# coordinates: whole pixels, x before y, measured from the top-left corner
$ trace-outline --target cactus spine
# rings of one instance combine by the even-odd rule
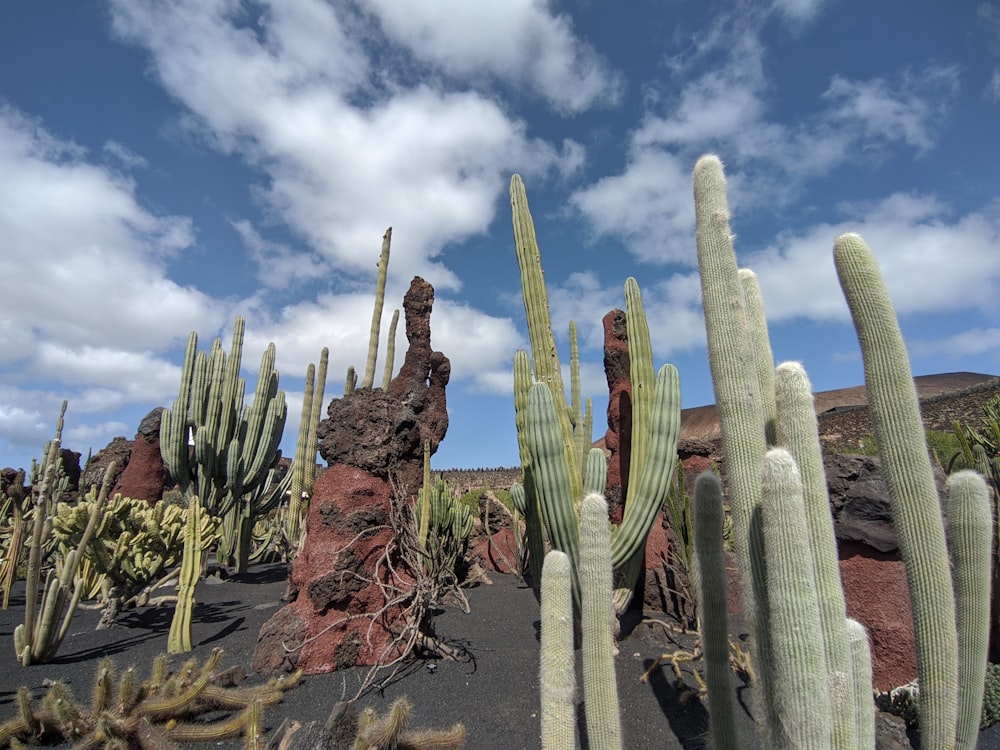
[[[911,371],[896,316],[876,262],[861,237],[852,233],[838,237],[833,250],[839,280],[851,311],[862,352],[870,410],[884,475],[890,490],[892,513],[911,594],[920,684],[921,736],[923,746],[933,750],[954,748],[957,713],[958,648],[954,615],[954,595],[942,520]]]
[[[988,653],[990,604],[985,592],[989,592],[992,543],[992,519],[989,491],[983,476],[973,470],[963,470],[950,475],[947,481],[944,508],[946,534],[951,558],[956,601],[956,622],[958,635],[959,661],[958,699],[959,703],[956,747],[965,750],[975,750],[979,733]]]
[[[721,480],[714,474],[706,470],[696,478],[694,493],[694,516],[695,550],[698,562],[698,592],[700,612],[699,625],[704,656],[710,715],[711,740],[714,750],[734,750],[738,747],[734,719],[733,696],[730,683],[727,600],[726,593],[727,581],[725,569],[723,535],[724,515]]]

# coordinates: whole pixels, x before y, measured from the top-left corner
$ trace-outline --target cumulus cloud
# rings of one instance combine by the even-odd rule
[[[395,71],[374,65],[366,43],[384,44],[343,7],[311,0],[265,4],[258,18],[224,4],[190,3],[112,2],[113,26],[120,36],[147,49],[158,80],[202,123],[213,147],[240,155],[267,175],[254,194],[334,269],[370,275],[380,236],[390,223],[395,230],[394,269],[404,277],[419,273],[440,289],[458,289],[458,277],[435,259],[445,245],[487,231],[508,174],[516,169],[541,174],[560,168],[579,168],[582,146],[569,141],[561,149],[527,136],[524,123],[510,117],[495,100],[473,91],[446,91],[430,82],[408,86]],[[443,10],[417,3],[409,11],[429,21]]]
[[[460,0],[434,0],[402,4],[388,0],[367,0],[363,5],[376,15],[388,36],[408,49],[421,60],[449,74],[464,77],[486,75],[514,85],[527,85],[557,110],[570,114],[577,113],[596,105],[614,104],[621,94],[622,78],[591,46],[575,34],[572,21],[567,14],[552,14],[549,3],[536,0],[514,0],[497,4],[467,3]]]
[[[960,358],[993,353],[1000,354],[1000,328],[972,328],[953,335],[938,339],[919,339],[910,343],[909,349],[915,356],[934,356],[943,355],[950,358]]]

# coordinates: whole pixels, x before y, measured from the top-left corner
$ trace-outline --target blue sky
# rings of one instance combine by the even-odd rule
[[[818,391],[863,382],[859,351],[831,262],[833,239],[843,231],[860,231],[877,255],[898,310],[916,374],[958,371],[1000,373],[1000,7],[994,3],[887,0],[874,10],[862,0],[782,0],[730,3],[683,0],[606,3],[313,0],[250,3],[231,0],[35,0],[4,5],[0,20],[0,465],[27,466],[52,433],[61,400],[70,401],[63,443],[85,455],[120,434],[132,438],[143,414],[174,399],[186,335],[196,329],[205,348],[245,315],[248,392],[266,342],[273,341],[290,412],[283,448],[293,453],[305,369],[326,345],[331,353],[327,395],[341,394],[347,365],[364,366],[380,238],[389,225],[394,234],[383,331],[415,273],[436,286],[431,344],[451,358],[450,430],[433,462],[435,468],[517,465],[510,375],[514,351],[528,346],[506,193],[512,172],[527,183],[564,363],[569,319],[580,326],[584,391],[595,400],[595,439],[606,429],[601,317],[623,303],[623,281],[635,275],[642,289],[657,361],[679,366],[685,408],[712,402],[695,265],[691,169],[700,154],[714,151],[726,162],[738,258],[761,278],[776,360],[801,359]],[[397,368],[407,342],[399,326]]]

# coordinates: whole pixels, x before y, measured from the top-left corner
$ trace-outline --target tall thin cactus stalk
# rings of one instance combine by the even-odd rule
[[[373,313],[371,324],[369,347],[364,375],[360,383],[362,389],[373,387],[376,366],[382,314],[383,309],[392,233],[392,228],[388,227],[383,237],[381,253],[378,263],[378,275]]]

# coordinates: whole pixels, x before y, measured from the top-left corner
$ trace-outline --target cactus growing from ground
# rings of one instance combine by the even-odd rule
[[[260,712],[265,708],[280,702],[285,691],[297,685],[302,673],[294,673],[254,687],[224,687],[211,683],[223,652],[216,648],[201,667],[192,659],[175,672],[168,673],[165,654],[154,659],[151,675],[140,683],[136,680],[134,668],[129,668],[118,675],[110,658],[102,660],[95,675],[90,705],[78,703],[70,689],[61,682],[52,683],[38,707],[27,687],[20,688],[17,696],[18,714],[0,725],[0,744],[51,738],[72,741],[76,747],[173,747],[175,743],[221,740],[230,737],[260,732]],[[233,716],[204,720],[204,715],[222,711]]]
[[[269,471],[280,456],[278,449],[287,415],[284,392],[278,389],[279,376],[274,368],[275,350],[272,342],[262,356],[253,402],[244,405],[245,382],[240,374],[245,323],[242,317],[236,317],[229,355],[223,351],[220,338],[214,341],[210,353],[197,352],[197,332],[190,333],[185,355],[179,392],[172,408],[163,410],[161,421],[161,454],[170,473],[185,495],[197,494],[208,512],[223,519],[225,531],[219,545],[220,560],[242,572],[247,564],[255,513],[263,511],[252,505],[253,491],[266,480]]]
[[[597,493],[588,493],[582,500],[578,569],[581,593],[581,642],[583,677],[583,695],[589,747],[599,750],[620,750],[622,745],[619,707],[615,674],[613,625],[615,618],[611,573],[611,547],[607,507],[604,497]],[[541,672],[543,749],[572,748],[576,742],[573,724],[575,681],[573,658],[573,607],[569,589],[571,577],[568,555],[556,549],[546,556],[544,571],[553,577],[547,582],[543,576]]]
[[[205,543],[202,520],[203,512],[199,498],[191,495],[185,516],[184,533],[184,541],[178,585],[177,599],[168,637],[168,653],[185,653],[192,650],[191,633],[191,621],[194,604],[194,594],[201,570]]]

